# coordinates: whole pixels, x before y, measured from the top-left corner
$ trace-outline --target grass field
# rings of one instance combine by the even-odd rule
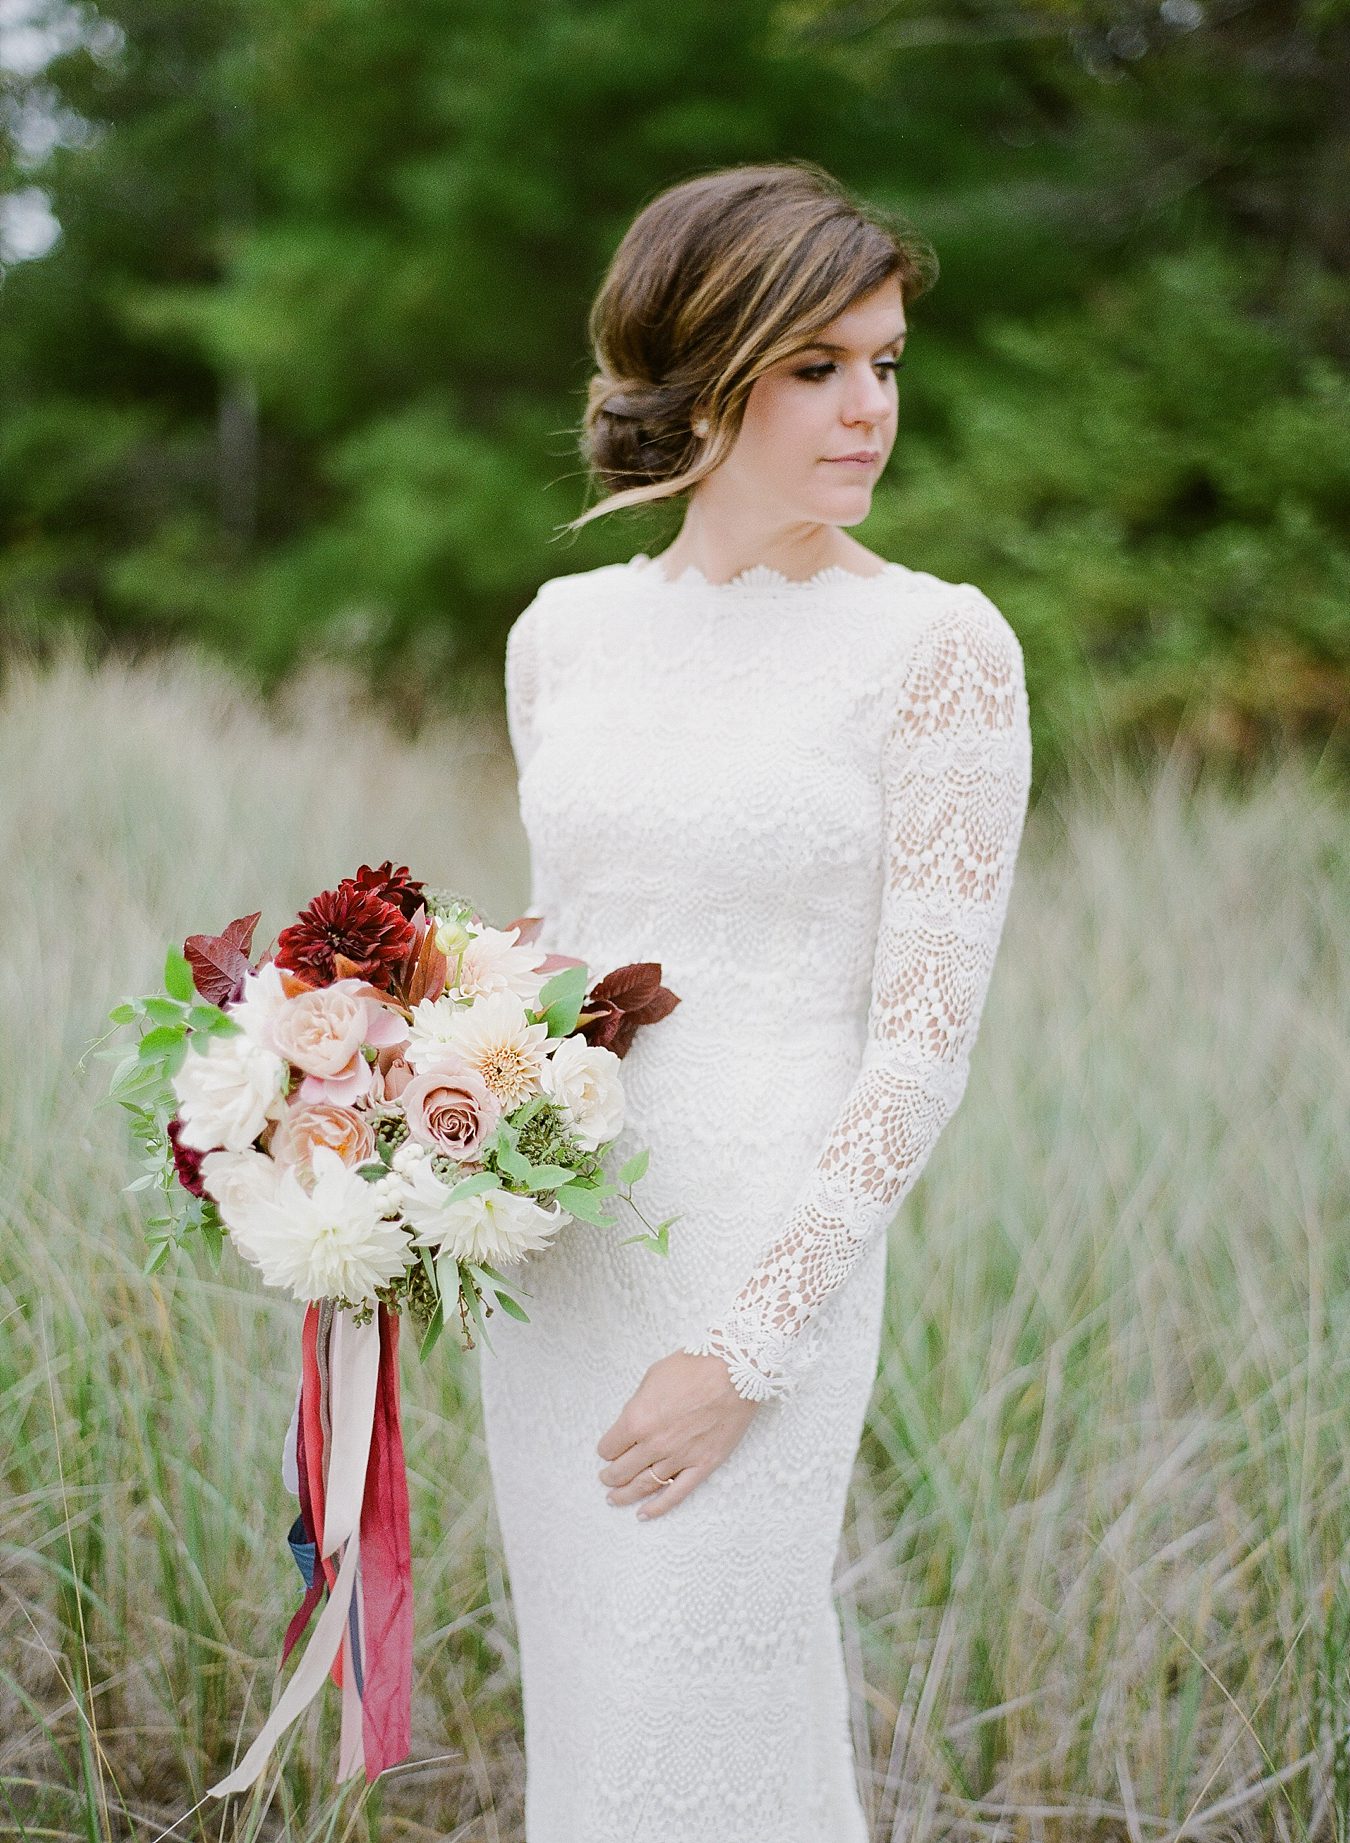
[[[1086,760],[1072,790],[1037,802],[966,1100],[891,1233],[888,1333],[837,1575],[874,1840],[1350,1840],[1350,1245],[1344,1148],[1350,1105],[1349,861],[1342,789],[1294,760],[1241,796],[1161,762],[1145,776]],[[308,1714],[254,1798],[190,1809],[253,1735],[271,1694],[279,1637],[297,1596],[278,1452],[292,1399],[298,1309],[234,1259],[149,1279],[122,1115],[93,1105],[108,1065],[75,1066],[117,998],[156,986],[166,943],[261,906],[260,949],[307,896],[363,862],[391,856],[508,919],[526,906],[525,860],[503,730],[489,719],[400,737],[363,712],[339,672],[319,672],[267,714],[205,662],[88,666],[72,651],[45,667],[12,663],[0,694],[4,1081],[0,1091],[0,1834],[42,1838],[204,1837],[521,1839],[520,1715],[514,1629],[487,1487],[472,1353],[447,1338],[426,1368],[403,1368],[417,1594],[414,1758],[375,1787],[329,1796],[337,1742],[336,1695]]]

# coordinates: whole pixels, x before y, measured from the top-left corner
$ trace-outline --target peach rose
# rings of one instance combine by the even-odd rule
[[[375,1157],[375,1136],[369,1121],[355,1110],[330,1102],[319,1101],[310,1103],[300,1102],[288,1109],[276,1126],[268,1149],[275,1162],[282,1168],[297,1168],[297,1176],[304,1181],[310,1174],[314,1149],[319,1145],[332,1149],[346,1165],[354,1167]]]
[[[503,1108],[475,1068],[461,1059],[444,1054],[428,1063],[406,1083],[398,1097],[403,1108],[411,1136],[419,1142],[463,1162],[476,1157],[485,1139],[495,1130]]]

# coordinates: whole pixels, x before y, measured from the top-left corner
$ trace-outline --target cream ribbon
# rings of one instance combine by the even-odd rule
[[[327,1472],[322,1556],[327,1556],[346,1543],[336,1578],[306,1649],[256,1739],[234,1771],[208,1789],[208,1796],[223,1797],[246,1789],[256,1781],[279,1737],[318,1694],[348,1631],[348,1617],[358,1572],[360,1519],[372,1435],[380,1348],[378,1313],[360,1327],[344,1311],[334,1316],[330,1344],[331,1445]],[[354,1675],[349,1644],[344,1651],[343,1718],[339,1770],[341,1778],[362,1764],[359,1719],[353,1729]]]

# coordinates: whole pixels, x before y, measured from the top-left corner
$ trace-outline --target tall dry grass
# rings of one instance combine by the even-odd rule
[[[1344,1146],[1348,1094],[1347,833],[1335,783],[1293,760],[1241,797],[1163,765],[1144,778],[1087,758],[1075,787],[1034,811],[967,1099],[892,1232],[888,1338],[837,1576],[854,1668],[856,1738],[876,1840],[1350,1839],[1350,1515],[1350,1298]],[[277,1455],[293,1392],[296,1309],[234,1261],[142,1278],[143,1247],[121,1114],[93,1106],[107,1066],[75,1067],[112,1001],[156,984],[166,942],[262,906],[261,946],[306,897],[359,863],[390,856],[510,917],[524,907],[525,861],[504,734],[491,720],[400,736],[366,713],[340,672],[318,672],[267,713],[201,660],[90,666],[72,649],[45,666],[14,661],[0,696],[0,1041],[9,1073],[0,1091],[0,1834],[50,1838],[211,1837],[520,1839],[522,1762],[515,1634],[486,1482],[472,1354],[446,1339],[427,1368],[404,1366],[417,1584],[415,1750],[408,1768],[333,1798],[335,1697],[297,1724],[279,1769],[251,1799],[191,1808],[254,1732],[272,1688],[277,1639],[297,1595]]]

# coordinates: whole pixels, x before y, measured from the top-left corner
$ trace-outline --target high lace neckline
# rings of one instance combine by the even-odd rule
[[[797,591],[838,584],[863,585],[892,580],[909,573],[905,565],[887,561],[881,570],[866,575],[837,564],[825,566],[806,578],[791,578],[765,563],[749,566],[724,582],[714,583],[695,565],[689,564],[675,577],[667,576],[658,557],[654,558],[646,553],[638,553],[629,560],[628,567],[642,574],[646,580],[665,588],[694,587],[719,594],[730,591]]]

